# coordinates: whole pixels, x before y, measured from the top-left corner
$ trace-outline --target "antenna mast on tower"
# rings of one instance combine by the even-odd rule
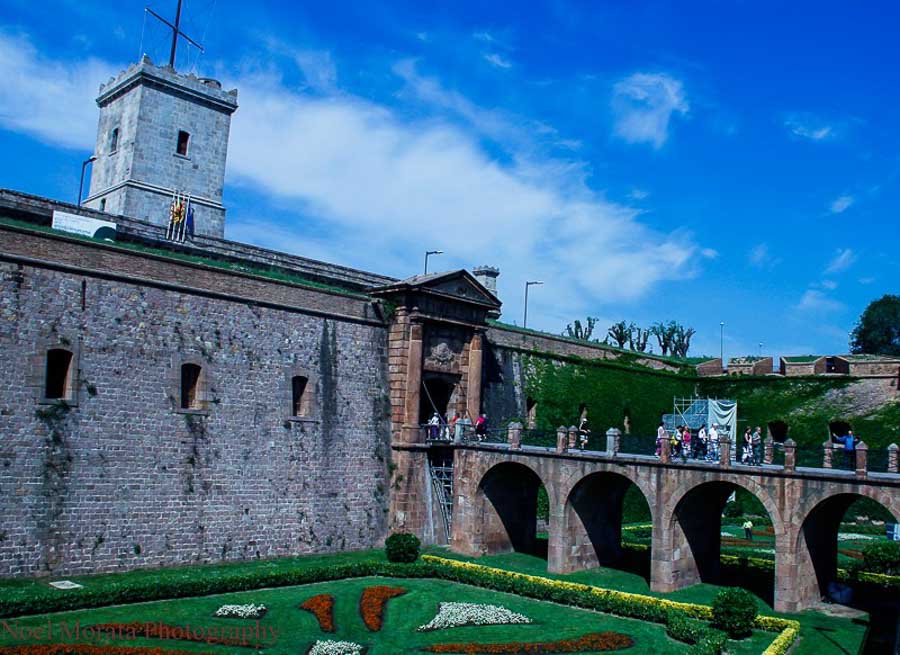
[[[180,24],[183,0],[178,0],[174,24],[161,16],[148,7],[145,8],[146,11],[166,25],[172,30],[172,41],[169,60],[169,65],[174,71],[178,38],[179,36],[183,38],[189,43],[199,49],[200,53],[204,52],[203,46],[195,41],[185,33],[180,30]]]

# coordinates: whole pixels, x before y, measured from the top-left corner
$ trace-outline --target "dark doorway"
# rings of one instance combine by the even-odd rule
[[[788,432],[788,424],[784,421],[776,420],[768,423],[768,431],[773,440],[782,443],[786,440]]]
[[[488,553],[517,552],[533,555],[546,559],[547,555],[547,541],[537,535],[538,498],[542,483],[539,477],[528,467],[515,463],[502,463],[489,470],[480,483],[480,490],[493,510],[486,519],[483,533],[484,543]]]
[[[847,421],[841,420],[834,420],[829,423],[829,432],[832,437],[841,437],[847,435],[851,427]]]
[[[457,384],[457,380],[449,377],[437,376],[430,376],[423,379],[423,387],[420,394],[420,405],[419,424],[425,424],[436,411],[443,420],[448,420],[448,412]]]

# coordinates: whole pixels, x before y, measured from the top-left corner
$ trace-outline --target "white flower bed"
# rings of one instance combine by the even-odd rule
[[[838,541],[859,540],[874,540],[875,538],[873,535],[856,533],[838,533]]]
[[[451,602],[439,603],[438,613],[430,622],[419,627],[419,631],[435,630],[462,626],[479,625],[523,624],[533,622],[527,617],[497,605]]]
[[[245,604],[243,605],[222,605],[213,615],[217,617],[240,618],[259,618],[263,616],[268,609],[263,605]]]
[[[361,655],[364,647],[362,645],[348,641],[320,640],[315,642],[308,652],[308,655]]]

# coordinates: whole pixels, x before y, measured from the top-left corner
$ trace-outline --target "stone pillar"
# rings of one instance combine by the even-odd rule
[[[898,457],[898,451],[900,448],[896,443],[893,443],[888,446],[888,459],[887,472],[896,474],[900,471],[900,467],[898,467],[898,463],[900,463],[900,457]]]
[[[509,448],[516,450],[521,449],[521,441],[522,425],[517,422],[509,423],[508,430],[508,438]]]
[[[867,473],[867,462],[868,446],[864,441],[860,441],[856,447],[855,458],[856,463],[855,472],[857,477],[866,477]]]
[[[729,468],[731,465],[731,444],[730,439],[720,439],[720,444],[719,448],[720,454],[720,465],[724,468]]]
[[[620,450],[621,436],[621,431],[616,428],[609,428],[606,433],[607,442],[606,447],[607,455],[614,458]]]
[[[483,360],[482,353],[482,333],[476,330],[470,339],[468,364],[467,387],[466,391],[468,412],[473,421],[481,414],[481,398],[482,364]]]
[[[421,441],[423,436],[419,425],[420,398],[422,382],[423,348],[423,326],[421,322],[413,321],[410,325],[410,335],[408,349],[404,425],[402,439],[403,443],[415,443]]]
[[[764,443],[764,464],[771,465],[774,459],[774,441],[771,436],[767,436]]]
[[[562,453],[566,452],[568,440],[566,427],[560,426],[557,430],[557,440],[556,453]]]
[[[660,445],[660,461],[663,463],[669,463],[671,460],[671,443],[668,434],[663,440]]]
[[[784,471],[794,471],[796,467],[796,442],[789,438],[784,443],[785,458],[784,467]]]
[[[830,438],[822,443],[823,449],[823,468],[829,469],[833,467],[833,457],[834,445]]]
[[[575,450],[578,446],[578,429],[574,426],[570,426],[568,429],[568,450]]]

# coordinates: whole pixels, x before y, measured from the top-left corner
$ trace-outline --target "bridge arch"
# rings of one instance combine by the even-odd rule
[[[561,514],[551,537],[549,569],[554,572],[566,572],[601,566],[617,566],[623,561],[622,532],[624,502],[627,491],[634,487],[648,506],[652,524],[654,517],[654,503],[651,496],[636,479],[626,474],[626,469],[593,471],[577,479],[564,494],[560,494]]]
[[[851,487],[847,484],[844,489],[838,488],[810,495],[803,504],[797,516],[802,517],[795,532],[791,537],[791,547],[796,563],[796,585],[797,601],[805,607],[827,596],[829,584],[837,581],[839,543],[838,538],[839,530],[847,511],[856,500],[868,498],[878,503],[894,517],[895,521],[900,522],[900,501],[881,489],[870,487]]]
[[[662,563],[663,584],[653,585],[662,590],[668,590],[702,582],[717,583],[723,581],[720,561],[722,537],[722,514],[729,497],[735,491],[740,489],[750,493],[761,503],[768,515],[774,531],[776,560],[785,535],[785,529],[782,514],[777,503],[766,488],[750,476],[735,477],[724,476],[696,484],[696,479],[683,482],[670,497],[657,528],[659,537],[666,553],[671,553],[671,561]],[[773,586],[766,584],[765,596],[774,598]]]
[[[514,461],[505,461],[491,466],[480,477],[474,499],[475,513],[481,517],[481,532],[478,550],[485,554],[516,552],[545,555],[537,537],[537,496],[542,485],[546,489],[552,506],[554,496],[552,488],[545,485],[539,473],[529,465]]]

